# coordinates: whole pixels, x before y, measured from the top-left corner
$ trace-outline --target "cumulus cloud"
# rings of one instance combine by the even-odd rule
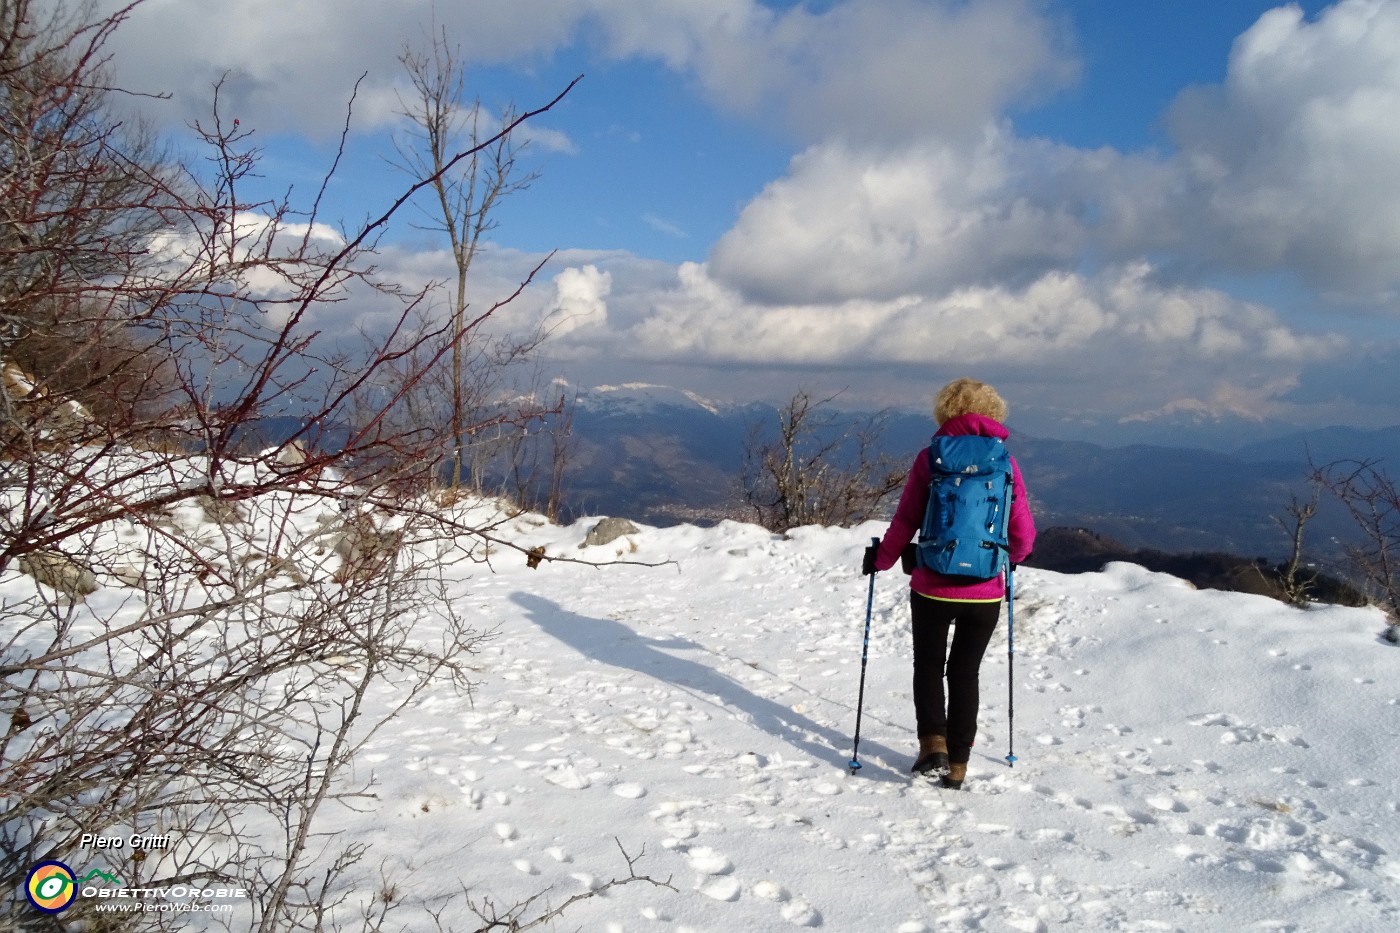
[[[640,4],[627,0],[587,0],[602,22],[612,55],[653,57],[694,78],[715,106],[752,117],[777,120],[809,139],[842,138],[887,143],[933,134],[950,137],[974,134],[1010,103],[1069,83],[1078,72],[1063,31],[1038,0],[984,0],[978,3],[918,0],[848,0],[815,10],[802,3],[778,12],[752,0],[677,0]]]
[[[1207,387],[1201,397],[1177,398],[1153,410],[1133,413],[1120,418],[1121,423],[1148,422],[1185,414],[1199,418],[1218,418],[1231,417],[1258,421],[1281,414],[1289,407],[1281,400],[1298,387],[1299,379],[1297,375],[1292,374],[1255,384],[1243,385],[1227,380],[1220,380]]]
[[[1184,366],[1197,374],[1245,364],[1266,368],[1295,367],[1335,355],[1344,344],[1339,337],[1296,334],[1266,307],[1233,299],[1214,289],[1160,285],[1148,263],[1138,262],[1093,276],[1054,270],[1019,288],[996,285],[971,286],[936,295],[775,305],[748,301],[741,292],[718,281],[705,264],[683,263],[671,284],[635,289],[624,285],[610,300],[605,326],[562,338],[612,346],[620,357],[651,361],[704,362],[716,365],[758,364],[797,367],[847,367],[875,365],[992,364],[1038,368],[1104,366],[1145,377],[1170,374]],[[583,269],[569,279],[571,291],[592,299],[600,273]]]
[[[540,60],[587,35],[597,36],[605,55],[654,59],[691,78],[713,105],[817,139],[833,135],[900,140],[927,133],[971,133],[1010,103],[1071,81],[1077,69],[1057,21],[1045,14],[1043,0],[846,0],[816,12],[801,4],[778,11],[756,0],[476,0],[441,5],[430,0],[304,0],[273,5],[253,0],[164,0],[139,7],[112,41],[123,87],[176,95],[163,117],[177,122],[207,115],[211,84],[222,79],[224,104],[263,130],[336,133],[345,111],[327,102],[346,102],[357,83],[356,114],[361,127],[391,123],[398,108],[399,54],[405,42],[421,46],[435,25],[460,45],[463,60],[476,64]],[[104,9],[117,9],[125,0],[99,0]]]
[[[302,294],[307,279],[318,276],[320,259],[337,252],[347,243],[341,233],[327,224],[292,222],[255,211],[240,211],[232,217],[231,223],[200,229],[167,229],[153,235],[148,242],[149,253],[173,273],[215,282],[226,281],[239,288],[248,299],[268,302],[261,309],[268,323],[278,328],[287,322],[295,307],[278,303]],[[342,298],[350,283],[342,282],[334,287],[328,286],[327,297]]]
[[[1279,273],[1299,279],[1320,297],[1400,312],[1400,70],[1400,2],[1341,0],[1309,21],[1295,5],[1269,11],[1236,41],[1221,85],[1188,89],[1164,117],[1173,148],[1162,153],[1077,149],[1017,136],[1003,115],[1010,104],[1072,81],[1077,67],[1051,6],[1041,0],[854,0],[772,7],[755,0],[470,0],[436,8],[438,21],[477,62],[522,61],[589,40],[610,57],[653,59],[686,76],[714,107],[785,127],[806,147],[744,209],[704,262],[672,266],[621,255],[561,255],[562,272],[522,298],[509,321],[544,320],[560,356],[644,364],[885,370],[965,366],[1050,383],[1121,380],[1123,412],[1258,412],[1319,382],[1348,344],[1340,337],[1292,328],[1270,308],[1187,282],[1190,273]],[[419,41],[435,7],[430,0],[309,0],[272,7],[251,1],[161,0],[140,8],[114,42],[123,86],[146,90],[203,88],[226,72],[229,103],[262,128],[336,132],[343,116],[333,106],[365,71],[356,114],[370,123],[392,120],[402,40]],[[385,266],[411,281],[426,280],[443,257],[388,250]],[[475,271],[484,293],[512,284],[505,254],[495,280],[488,262]],[[569,137],[545,135],[540,140],[568,152]],[[661,231],[670,223],[653,214],[645,221]],[[203,109],[180,97],[190,116]]]
[[[1224,84],[1184,91],[1167,116],[1167,126],[1179,151],[1171,165],[1176,197],[1161,207],[1155,221],[1178,236],[1172,245],[1203,264],[1236,269],[1287,269],[1333,297],[1400,308],[1400,184],[1400,122],[1400,68],[1395,67],[1400,43],[1400,5],[1386,0],[1342,0],[1309,22],[1295,4],[1266,12],[1234,45]]]
[[[565,269],[555,277],[554,283],[556,294],[542,327],[551,337],[560,338],[575,330],[588,327],[597,327],[606,324],[608,315],[606,299],[611,289],[612,275],[591,264],[579,268],[573,267]]]
[[[1044,0],[854,0],[773,8],[755,0],[478,0],[444,5],[428,0],[306,0],[278,5],[246,0],[155,0],[137,7],[110,48],[124,88],[175,93],[164,117],[176,123],[207,114],[209,85],[223,76],[225,111],[264,131],[337,133],[351,89],[365,75],[356,102],[357,125],[366,128],[395,120],[402,44],[423,41],[434,22],[476,63],[525,62],[592,40],[609,56],[650,58],[688,76],[713,105],[760,120],[777,120],[806,137],[810,147],[752,203],[710,256],[713,276],[759,300],[782,303],[930,293],[980,282],[1022,283],[1093,253],[1119,261],[1168,255],[1180,268],[1292,273],[1330,298],[1400,309],[1400,133],[1399,4],[1386,0],[1341,0],[1311,20],[1291,4],[1269,11],[1236,40],[1224,83],[1185,91],[1165,117],[1175,150],[1162,156],[1074,150],[1016,137],[998,122],[1010,103],[1065,85],[1077,70],[1063,24]],[[570,138],[549,127],[534,128],[541,146],[572,152]]]
[[[988,126],[974,146],[929,141],[886,152],[834,142],[815,146],[795,158],[786,176],[772,183],[744,208],[735,226],[717,242],[710,256],[714,276],[761,301],[834,301],[858,297],[889,298],[913,293],[932,294],[973,283],[1028,281],[1051,268],[1074,264],[1088,238],[1080,204],[1047,182],[1046,164],[1065,157],[1049,144],[1017,142],[1001,127]]]
[[[849,389],[847,403],[896,404],[923,397],[930,381],[971,373],[1010,387],[1018,403],[1143,418],[1188,411],[1214,415],[1281,416],[1300,409],[1295,395],[1301,378],[1315,385],[1351,365],[1355,348],[1344,336],[1297,331],[1270,309],[1214,289],[1167,284],[1146,261],[1115,265],[1092,273],[1052,270],[1021,286],[977,285],[935,294],[784,304],[757,302],[716,278],[705,263],[685,263],[667,273],[664,265],[614,255],[595,262],[611,273],[605,318],[555,335],[544,349],[580,381],[607,381],[621,371],[673,383],[682,367],[687,385],[722,398],[737,392],[774,392],[800,384]],[[553,304],[559,304],[559,281],[598,281],[579,266],[580,278],[557,278]]]
[[[750,202],[710,255],[711,274],[755,300],[777,304],[935,294],[978,283],[1023,284],[1053,269],[1075,269],[1089,256],[1123,264],[1145,255],[1179,275],[1282,273],[1313,289],[1322,304],[1400,312],[1400,124],[1400,68],[1394,67],[1400,42],[1400,4],[1386,0],[1342,0],[1309,22],[1295,5],[1271,10],[1237,39],[1223,84],[1187,89],[1165,116],[1175,150],[1165,153],[1075,149],[1015,135],[1006,124],[987,118],[976,135],[922,135],[895,145],[853,142],[835,133],[796,156],[785,173]]]
[[[173,123],[208,118],[212,84],[221,81],[222,108],[263,131],[331,136],[340,130],[353,92],[357,127],[370,128],[395,122],[400,107],[397,94],[404,73],[398,59],[405,43],[420,48],[428,43],[435,24],[460,48],[462,60],[475,64],[493,64],[547,55],[573,39],[581,8],[570,0],[474,0],[445,4],[429,0],[303,0],[271,4],[258,0],[160,0],[139,5],[110,42],[120,86],[134,91],[171,93],[171,102],[153,109],[155,118]],[[110,11],[127,5],[128,0],[98,0],[98,8]]]

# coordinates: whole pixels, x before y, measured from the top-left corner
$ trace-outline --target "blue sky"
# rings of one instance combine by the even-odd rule
[[[148,115],[172,133],[208,109],[210,82],[227,74],[225,107],[257,131],[268,188],[314,192],[359,76],[349,156],[331,191],[333,216],[352,222],[384,206],[403,180],[386,166],[404,43],[420,43],[433,16],[470,63],[471,87],[487,108],[540,106],[581,73],[584,80],[533,128],[526,162],[541,177],[507,203],[471,286],[478,303],[498,295],[551,249],[559,253],[499,326],[550,326],[545,368],[577,384],[662,381],[720,399],[785,398],[799,386],[845,391],[850,403],[922,406],[944,379],[972,373],[1000,385],[1027,426],[1043,432],[1239,419],[1297,424],[1400,424],[1395,373],[1400,337],[1400,0],[1283,4],[1245,0],[824,0],[480,0],[447,4],[369,0],[146,0],[111,46],[121,86],[173,92]],[[387,238],[383,267],[411,282],[447,269],[440,242],[404,224]],[[365,323],[380,312],[369,299],[327,311],[326,328]]]

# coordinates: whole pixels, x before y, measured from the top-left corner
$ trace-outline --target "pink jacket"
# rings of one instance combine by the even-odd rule
[[[917,535],[925,513],[931,476],[927,447],[918,454],[911,469],[894,516],[877,552],[875,566],[880,571],[889,569],[899,562],[902,551]],[[936,598],[959,600],[994,600],[1004,597],[1005,587],[1002,576],[971,584],[940,575],[921,567],[914,570],[910,583],[912,590]],[[1020,563],[1032,552],[1036,532],[1020,470],[1013,456],[1013,499],[1008,529],[1010,563]],[[1010,432],[998,422],[977,414],[966,414],[949,419],[938,431],[939,435],[977,435],[1006,439]]]

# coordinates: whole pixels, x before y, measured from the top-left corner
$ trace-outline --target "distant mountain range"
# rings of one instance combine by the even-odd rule
[[[1252,418],[1235,415],[1212,416],[1200,412],[1182,411],[1150,418],[1104,419],[1091,417],[1071,419],[1058,412],[1049,412],[1028,404],[1018,404],[1013,411],[1015,424],[1026,433],[1037,436],[1082,441],[1116,447],[1138,445],[1204,449],[1227,453],[1245,452],[1250,458],[1267,451],[1269,457],[1284,449],[1290,458],[1303,450],[1304,444],[1336,445],[1347,451],[1355,443],[1371,443],[1381,449],[1394,451],[1400,426],[1384,427],[1375,430],[1341,427],[1300,430],[1296,424],[1276,419]]]
[[[1116,547],[1169,552],[1218,552],[1276,560],[1286,556],[1289,540],[1273,518],[1283,515],[1292,495],[1305,496],[1309,462],[1320,465],[1341,460],[1368,460],[1400,465],[1400,426],[1371,430],[1337,427],[1260,437],[1258,422],[1234,434],[1245,441],[1232,448],[1100,443],[1039,437],[1013,430],[1011,448],[1022,468],[1039,528],[1084,528],[1113,541]],[[574,403],[562,520],[588,515],[615,515],[660,525],[754,519],[743,506],[738,482],[751,431],[777,428],[778,408],[767,404],[725,405],[668,386],[628,384],[578,390]],[[935,428],[928,414],[895,412],[886,419],[881,449],[898,463],[911,463]],[[1308,529],[1308,551],[1317,558],[1335,559],[1356,530],[1339,505],[1326,499]],[[301,430],[303,421],[287,417],[260,422],[257,442],[275,442]],[[1230,426],[1216,423],[1210,444],[1221,444]],[[328,428],[321,441],[341,437],[343,428]],[[864,415],[835,413],[838,420],[853,421]],[[1182,439],[1201,435],[1182,429]]]
[[[1289,541],[1272,517],[1283,514],[1292,494],[1305,495],[1309,457],[1318,465],[1342,459],[1371,459],[1400,464],[1400,426],[1376,430],[1336,427],[1253,440],[1232,451],[1137,444],[1122,446],[1012,434],[1012,450],[1022,468],[1040,527],[1086,527],[1131,547],[1178,551],[1219,551],[1254,557],[1283,557]],[[654,524],[745,518],[737,485],[747,439],[753,426],[776,427],[778,412],[772,405],[724,406],[665,386],[625,385],[578,391],[566,497],[572,513],[625,515]],[[911,461],[935,428],[927,414],[895,413],[886,422],[882,448],[899,461]],[[1354,529],[1338,505],[1327,502],[1309,527],[1309,543],[1314,554],[1331,557]]]
[[[721,406],[666,387],[635,384],[579,391],[575,405],[565,493],[570,512],[577,514],[611,514],[663,525],[735,517],[739,475],[750,425],[776,417],[776,410],[765,405]]]

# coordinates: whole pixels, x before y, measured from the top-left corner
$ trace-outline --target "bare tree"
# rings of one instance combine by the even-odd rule
[[[1312,480],[1332,494],[1346,507],[1361,534],[1360,543],[1347,548],[1347,557],[1373,601],[1384,609],[1389,619],[1387,639],[1400,642],[1400,489],[1376,460],[1342,460],[1314,469]]]
[[[502,494],[524,508],[542,513],[552,521],[560,520],[564,510],[565,480],[570,459],[576,445],[573,428],[576,398],[562,397],[553,413],[531,422],[512,426],[499,432],[499,439],[492,449],[494,456],[484,462],[486,469],[499,477]],[[547,391],[554,398],[552,388],[529,392],[528,397],[534,398]]]
[[[491,449],[474,457],[468,449],[477,438],[469,423],[483,421],[482,413],[491,403],[509,367],[531,355],[543,335],[537,333],[520,337],[487,335],[482,328],[464,329],[469,309],[467,289],[471,266],[484,245],[483,238],[497,226],[496,212],[502,200],[530,186],[538,176],[520,170],[519,159],[524,146],[517,135],[494,133],[497,121],[486,113],[479,99],[469,99],[464,64],[444,31],[433,31],[428,49],[405,48],[399,58],[412,85],[413,97],[400,103],[412,129],[397,144],[400,166],[416,180],[428,180],[432,206],[423,210],[429,229],[446,237],[455,268],[455,278],[446,293],[454,335],[445,372],[450,425],[450,486],[458,487],[470,476],[480,486],[483,463],[495,454]],[[502,125],[512,122],[516,114],[508,107],[498,120]],[[455,152],[470,151],[468,158],[453,161]]]
[[[149,334],[141,331],[153,282],[147,278],[150,238],[166,225],[185,194],[149,134],[120,121],[104,119],[107,94],[99,78],[106,63],[104,45],[130,8],[91,24],[57,6],[12,0],[0,5],[0,265],[0,346],[11,367],[44,373],[47,386],[99,416],[117,415],[143,400],[153,402],[169,375],[157,364]],[[36,396],[27,407],[43,408]]]
[[[467,691],[476,632],[454,612],[442,561],[518,549],[495,525],[472,522],[424,497],[448,437],[531,413],[502,413],[441,428],[403,417],[414,390],[532,279],[473,314],[431,324],[428,293],[404,293],[375,275],[373,243],[408,203],[465,160],[482,154],[558,100],[517,116],[470,149],[451,155],[362,228],[334,235],[318,219],[319,204],[245,200],[240,194],[258,159],[251,131],[215,112],[198,129],[210,155],[206,166],[152,168],[120,143],[119,120],[106,106],[103,45],[132,7],[105,16],[43,19],[36,3],[4,0],[0,12],[0,313],[20,330],[4,351],[0,407],[0,571],[18,568],[34,579],[0,592],[0,875],[12,908],[31,865],[73,849],[84,832],[167,834],[197,842],[122,865],[127,885],[236,882],[250,891],[248,926],[262,930],[339,928],[365,911],[347,877],[366,853],[362,844],[319,837],[316,820],[327,806],[368,791],[344,780],[356,751],[430,684],[446,682]],[[400,303],[380,338],[347,348],[318,333],[315,319],[341,302],[370,295]],[[110,930],[170,925],[160,914],[95,917],[80,903],[59,921],[32,914],[33,925],[54,929],[88,921]],[[61,322],[64,337],[41,355],[16,350],[38,320]],[[301,429],[250,446],[267,417],[300,414]],[[394,692],[386,715],[373,714],[364,702],[372,689]],[[414,636],[414,625],[430,615],[440,632],[433,642]],[[334,444],[317,435],[327,425],[345,426]]]
[[[1273,520],[1290,540],[1290,551],[1288,559],[1278,567],[1278,580],[1284,599],[1295,606],[1301,606],[1309,603],[1319,575],[1305,568],[1304,559],[1304,538],[1308,523],[1315,516],[1321,500],[1322,484],[1315,478],[1310,481],[1311,493],[1306,501],[1292,494],[1284,516],[1273,516]]]
[[[878,449],[887,415],[881,412],[853,422],[842,422],[829,407],[835,396],[815,400],[809,390],[802,389],[779,411],[776,438],[763,425],[751,424],[740,481],[743,500],[759,524],[778,533],[807,523],[844,526],[875,517],[884,499],[901,487],[906,473]]]

